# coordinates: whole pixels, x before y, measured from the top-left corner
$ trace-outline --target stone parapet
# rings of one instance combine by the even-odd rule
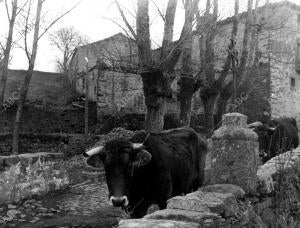
[[[260,218],[255,213],[252,207],[247,205],[243,201],[245,193],[241,187],[229,184],[220,184],[216,185],[211,185],[201,188],[197,191],[185,196],[177,196],[167,201],[167,209],[158,211],[148,215],[141,219],[129,219],[120,221],[119,228],[144,227],[146,228],[151,227],[172,227],[176,228],[195,227],[199,228],[206,227],[248,227],[248,225],[256,225],[253,227],[258,227],[265,228],[265,227]]]

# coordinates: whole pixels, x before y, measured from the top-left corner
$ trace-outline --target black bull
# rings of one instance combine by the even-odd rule
[[[179,128],[155,133],[149,133],[141,132],[137,134],[130,140],[121,139],[109,141],[103,146],[95,148],[85,153],[85,156],[89,156],[86,163],[94,167],[99,167],[102,161],[104,166],[109,193],[109,197],[110,203],[114,206],[126,207],[131,213],[132,217],[141,217],[145,215],[150,204],[158,204],[160,209],[166,208],[166,201],[173,196],[185,194],[196,190],[203,184],[204,176],[205,161],[207,150],[207,144],[204,138],[203,138],[193,130],[189,128]]]
[[[274,157],[279,154],[287,151],[294,148],[298,147],[299,141],[297,124],[295,119],[291,118],[283,118],[279,119],[275,119],[270,121],[266,124],[262,124],[261,122],[256,122],[248,125],[257,133],[258,136],[260,155],[262,158],[263,163]]]

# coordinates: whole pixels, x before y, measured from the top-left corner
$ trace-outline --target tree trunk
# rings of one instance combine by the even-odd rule
[[[217,96],[215,95],[211,96],[208,96],[204,98],[202,98],[202,100],[204,108],[204,113],[206,125],[206,129],[208,132],[209,137],[212,133],[215,127],[214,120],[214,109]]]
[[[38,0],[37,7],[35,22],[34,29],[34,33],[32,49],[31,55],[30,53],[26,53],[26,55],[31,57],[28,59],[29,63],[29,66],[25,76],[24,82],[21,88],[20,95],[19,93],[18,105],[14,126],[13,132],[12,151],[13,154],[18,154],[19,150],[18,146],[19,144],[19,135],[21,120],[22,113],[26,98],[29,86],[33,73],[35,61],[37,53],[38,45],[39,33],[40,23],[40,19],[42,7],[44,0]]]
[[[173,38],[173,31],[175,16],[177,5],[178,0],[169,0],[168,3],[166,11],[165,21],[164,28],[163,43],[162,41],[161,55],[160,59],[163,60],[166,58],[170,50],[169,51],[171,42],[172,44]]]
[[[218,89],[215,85],[211,85],[211,86],[204,88],[200,89],[200,97],[202,101],[204,109],[204,113],[206,125],[206,129],[209,133],[210,135],[213,131],[215,126],[214,121],[214,111],[216,100],[218,96]]]
[[[145,98],[145,102],[147,109],[145,124],[146,131],[157,130],[162,130],[164,121],[165,107],[166,98],[171,98],[172,94],[167,80],[163,74],[160,70],[153,70],[146,72],[142,72],[141,75],[143,83],[143,89]]]
[[[216,115],[216,119],[217,123],[220,123],[222,120],[222,115],[226,113],[228,101],[229,100],[231,96],[231,92],[228,91],[227,88],[224,88],[221,92],[219,97],[217,101],[216,111],[217,111]],[[230,86],[228,87],[232,88],[232,86]],[[232,85],[231,82],[230,84]]]
[[[182,66],[181,70],[182,72],[180,80],[180,92],[178,96],[178,100],[180,101],[180,121],[183,126],[190,126],[192,96],[195,91],[194,88],[195,88],[196,80],[192,75],[193,71],[192,62],[192,44],[193,39],[192,34],[193,22],[195,11],[196,6],[198,5],[199,1],[185,1],[185,22],[184,26],[186,30],[186,37],[183,44],[182,57]]]
[[[138,0],[137,3],[137,15],[136,22],[137,38],[137,42],[139,59],[139,63],[142,69],[149,69],[152,65],[152,59],[151,44],[150,37],[149,18],[149,14],[148,10],[149,4],[149,0]]]
[[[152,131],[159,131],[163,130],[164,120],[165,108],[164,101],[159,101],[162,102],[162,103],[163,104],[156,108],[151,107],[147,107],[147,111],[145,123],[145,129],[147,132]]]
[[[190,125],[191,111],[192,98],[193,94],[198,88],[194,88],[196,87],[196,83],[197,81],[191,76],[181,76],[179,83],[180,87],[180,92],[178,95],[177,99],[179,100],[180,104],[180,121],[183,126],[188,126]]]
[[[191,112],[191,106],[192,96],[190,97],[186,97],[180,100],[180,122],[181,122],[183,126],[190,126]]]
[[[3,61],[1,65],[0,74],[1,79],[0,86],[0,107],[2,107],[4,100],[5,93],[7,80],[8,68],[9,61],[11,48],[12,44],[13,35],[13,31],[15,22],[15,19],[17,14],[17,10],[18,0],[14,0],[13,2],[13,6],[11,18],[9,20],[9,31],[6,44],[6,47],[4,51],[4,57]]]
[[[27,72],[26,73],[24,82],[21,89],[18,101],[18,105],[17,109],[16,116],[14,124],[13,133],[12,138],[13,136],[12,147],[12,153],[14,154],[18,154],[19,148],[19,135],[20,131],[21,119],[22,114],[24,105],[25,104],[26,96],[28,91],[29,85],[33,72],[34,65],[30,65]]]

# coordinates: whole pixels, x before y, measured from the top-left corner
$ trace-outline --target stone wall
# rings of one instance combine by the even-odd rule
[[[141,77],[139,75],[127,73],[121,73],[111,71],[107,72],[104,72],[99,78],[97,82],[97,90],[98,104],[99,110],[109,111],[120,110],[127,112],[141,113],[145,113],[145,108],[142,83]]]
[[[290,16],[289,17],[285,27],[277,31],[272,33],[273,40],[272,43],[271,68],[271,97],[270,95],[271,112],[272,116],[276,118],[285,116],[297,118],[296,119],[299,127],[300,121],[300,74],[296,72],[295,59],[297,47],[297,39],[300,37],[299,30],[297,34],[297,28],[300,28],[297,25],[297,12],[292,9],[285,9],[287,10],[286,14]]]
[[[63,151],[63,149],[67,146],[69,142],[69,138],[67,135],[63,135],[63,133],[61,136],[57,135],[56,136],[49,134],[45,135],[39,134],[20,134],[19,150],[21,154],[26,153],[36,153],[40,151],[55,152]],[[7,133],[4,133],[0,134],[0,155],[9,155],[11,154],[12,146],[12,135]]]
[[[167,203],[167,209],[158,211],[148,215],[141,219],[135,219],[121,220],[118,227],[123,228],[140,227],[140,228],[163,227],[182,228],[223,227],[258,227],[263,228],[265,227],[260,217],[256,215],[252,206],[249,205],[244,201],[245,193],[240,187],[228,184],[219,184],[217,185],[211,185],[201,188],[197,191],[186,195],[187,196],[178,196],[170,199]]]
[[[74,108],[70,106],[48,106],[38,105],[31,103],[25,105],[21,119],[21,132],[49,133],[49,132],[53,133],[57,132],[68,133],[84,133],[84,109],[78,108]],[[4,112],[0,112],[0,132],[10,132],[12,131],[15,118],[16,104],[10,108],[5,110]],[[89,114],[89,123],[90,129],[96,124],[97,120],[97,112],[95,103],[90,103]]]
[[[58,153],[63,153],[67,157],[71,157],[75,155],[80,155],[88,148],[95,144],[99,140],[99,136],[91,135],[87,137],[83,134],[71,134],[49,133],[21,133],[19,143],[19,154],[32,153],[37,153],[41,151],[47,152]],[[10,155],[12,148],[12,135],[9,133],[0,133],[0,155],[3,156]]]

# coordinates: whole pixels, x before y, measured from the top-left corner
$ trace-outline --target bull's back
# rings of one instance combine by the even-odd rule
[[[188,184],[189,188],[185,191],[189,192],[192,189],[196,189],[203,183],[204,175],[205,161],[207,150],[207,143],[205,139],[200,136],[197,132],[190,128],[179,128],[161,132],[160,136],[163,141],[169,146],[170,150],[169,164],[174,180],[174,185],[178,184],[178,191],[182,190],[181,183],[186,188]]]
[[[204,175],[204,167],[207,150],[207,141],[191,128],[184,127],[182,128],[171,129],[158,132],[145,133],[145,131],[141,131],[134,135],[131,140],[136,143],[140,143],[144,142],[144,144],[151,154],[152,156],[152,161],[148,168],[151,169],[152,176],[160,176],[160,178],[165,178],[166,169],[170,173],[167,175],[171,175],[173,184],[175,184],[175,191],[177,188],[181,188],[180,185],[187,187],[191,185],[198,185],[202,183]],[[180,186],[176,187],[176,184]]]

